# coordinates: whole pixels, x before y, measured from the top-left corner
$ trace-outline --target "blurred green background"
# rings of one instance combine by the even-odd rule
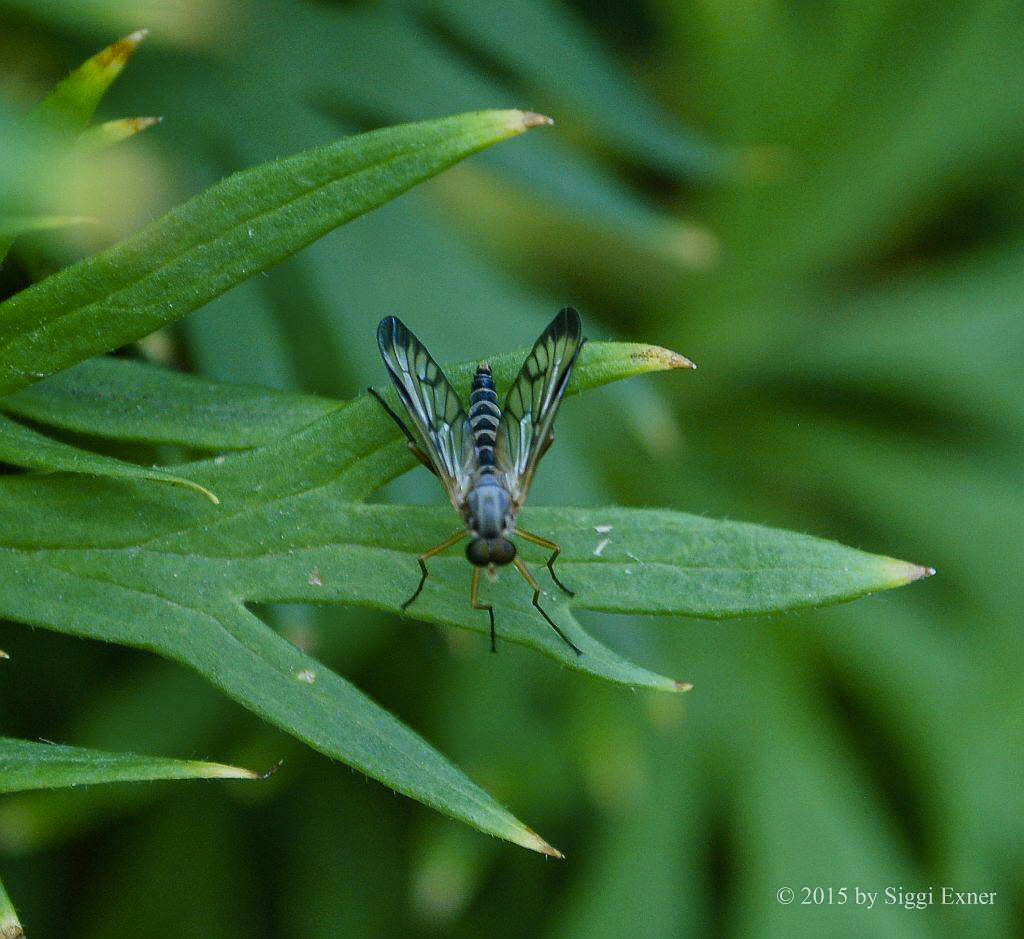
[[[508,644],[492,657],[480,638],[355,609],[269,608],[266,617],[417,730],[568,855],[557,863],[471,831],[303,747],[178,668],[140,653],[2,623],[0,705],[4,735],[268,767],[283,757],[283,770],[264,784],[164,783],[27,794],[0,800],[0,866],[30,936],[739,935],[1011,935],[1024,919],[1021,587],[1024,306],[1024,20],[1019,2],[859,2],[435,2],[6,0],[0,3],[0,92],[5,107],[26,109],[83,58],[141,25],[153,31],[105,102],[102,115],[162,114],[165,123],[124,147],[147,156],[124,181],[117,226],[152,217],[229,172],[370,127],[488,107],[521,107],[553,115],[557,125],[475,158],[330,236],[141,346],[141,354],[213,377],[344,397],[383,377],[372,333],[382,314],[400,314],[443,362],[527,345],[564,303],[580,307],[590,336],[659,342],[696,359],[699,372],[637,380],[569,401],[530,500],[539,503],[654,505],[793,528],[938,568],[936,579],[834,609],[728,622],[590,616],[586,625],[630,658],[696,685],[683,699],[606,687]],[[994,906],[965,909],[802,905],[803,887],[922,890],[997,891]],[[84,250],[81,241],[25,238],[0,277],[5,293]],[[443,501],[435,481],[419,469],[385,491],[393,501]],[[789,907],[775,897],[787,885],[798,893]],[[93,247],[117,235],[101,226]]]

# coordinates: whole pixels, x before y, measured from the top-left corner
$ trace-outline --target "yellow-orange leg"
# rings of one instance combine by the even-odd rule
[[[575,595],[574,591],[568,588],[563,584],[555,573],[553,566],[554,562],[560,554],[560,546],[553,542],[528,532],[519,529],[515,529],[514,534],[528,541],[553,552],[546,563],[553,580],[561,589],[571,597]]]
[[[478,598],[479,586],[482,568],[478,567],[474,567],[472,577],[470,598],[471,606],[475,609],[484,609],[488,611],[490,623],[491,651],[496,653],[496,639],[495,624],[493,608],[491,605],[478,603]]]
[[[540,589],[538,583],[520,558],[516,557],[513,562],[516,568],[534,590],[532,602],[547,622],[565,643],[570,646],[577,655],[582,655],[582,651],[570,640],[539,604]]]
[[[456,544],[467,536],[468,532],[464,528],[449,538],[419,556],[418,561],[421,571],[421,579],[413,595],[407,600],[401,604],[401,609],[405,610],[417,599],[423,587],[428,574],[428,570],[425,562]]]

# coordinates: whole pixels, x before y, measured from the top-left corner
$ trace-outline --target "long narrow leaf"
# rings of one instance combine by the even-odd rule
[[[249,770],[217,763],[142,756],[0,737],[0,793],[111,782],[196,778],[259,779],[260,775]]]
[[[51,476],[0,479],[0,613],[12,619],[93,638],[147,648],[192,667],[238,701],[327,754],[359,768],[396,789],[495,835],[550,853],[554,850],[410,731],[341,678],[269,629],[245,608],[244,603],[306,589],[316,601],[356,602],[361,581],[368,605],[397,611],[399,587],[407,577],[394,532],[381,527],[383,520],[354,502],[409,466],[410,455],[378,403],[365,394],[281,439],[250,451],[176,468],[175,473],[208,485],[225,485],[228,496],[221,506],[196,505],[197,501],[133,482]],[[577,391],[632,375],[688,365],[682,357],[652,346],[594,342],[584,348],[572,387]],[[586,669],[611,681],[678,691],[683,686],[629,663],[567,623],[585,649]],[[564,648],[555,645],[519,596],[502,625],[503,634],[566,661]],[[524,352],[492,358],[495,375],[507,384]],[[307,529],[313,561],[306,568],[306,552],[277,546]],[[442,620],[475,628],[463,598]],[[473,366],[469,363],[448,368],[453,379],[465,382]],[[332,516],[336,527],[326,534],[318,526]],[[316,542],[325,536],[329,543],[322,559]],[[366,579],[368,568],[377,568],[380,579]],[[42,577],[48,590],[31,588]],[[424,616],[437,618],[426,605]]]
[[[99,356],[83,362],[0,399],[0,410],[50,425],[110,439],[182,444],[200,449],[219,450],[245,449],[277,440],[341,406],[341,402],[309,395],[284,393],[261,387],[229,384],[175,372],[148,363],[121,358]]]
[[[398,126],[363,134],[232,175],[117,245],[51,276],[0,304],[0,393],[13,391],[94,354],[112,349],[185,315],[249,277],[276,264],[334,228],[386,202],[461,159],[548,120],[522,111],[482,111],[434,121]]]
[[[77,131],[85,128],[92,118],[104,94],[123,69],[131,55],[146,36],[147,30],[139,30],[109,46],[87,60],[62,80],[37,108],[35,114],[47,118],[56,118],[63,126]]]
[[[244,705],[330,756],[341,759],[396,789],[493,834],[551,854],[553,850],[413,733],[340,677],[266,627],[244,604],[267,601],[358,604],[399,614],[417,579],[416,555],[462,525],[449,508],[361,505],[361,500],[414,463],[401,435],[376,401],[364,394],[280,439],[246,451],[174,468],[174,472],[219,492],[224,504],[215,507],[136,483],[55,477],[0,480],[0,616],[97,639],[147,648],[190,666]],[[832,602],[913,580],[925,570],[812,539],[736,523],[712,522],[667,512],[579,509],[530,511],[525,523],[564,544],[564,575],[577,590],[573,608],[726,615]],[[485,588],[495,606],[501,640],[533,648],[574,670],[621,684],[677,691],[689,686],[633,665],[586,634],[544,572],[544,606],[584,653],[576,656],[548,627],[531,604],[532,592],[510,573]],[[585,345],[571,387],[576,392],[645,372],[687,367],[687,359],[658,347],[605,342]],[[462,557],[433,558],[428,586],[407,615],[484,633],[488,620],[468,603],[468,566]],[[507,386],[522,359],[523,352],[490,358],[496,380]],[[464,385],[475,367],[471,361],[445,369],[454,381]],[[42,577],[49,590],[27,589]],[[539,566],[546,559],[526,553]]]
[[[0,939],[23,939],[24,933],[16,912],[0,880]]]
[[[4,416],[0,416],[0,462],[31,469],[77,473],[115,478],[159,481],[185,487],[201,493],[215,503],[219,500],[214,493],[193,481],[156,468],[146,468],[111,457],[96,454],[53,439]]]

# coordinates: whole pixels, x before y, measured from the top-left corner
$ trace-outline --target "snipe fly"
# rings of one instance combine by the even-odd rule
[[[385,317],[378,326],[377,337],[383,361],[402,401],[416,435],[374,389],[369,389],[401,429],[416,457],[441,480],[465,527],[418,557],[421,581],[401,609],[407,609],[418,597],[428,576],[427,561],[469,536],[466,556],[473,566],[469,603],[489,613],[492,651],[496,651],[494,608],[478,601],[481,572],[512,563],[533,590],[532,603],[558,635],[578,654],[583,654],[540,606],[540,586],[518,554],[512,538],[516,536],[552,552],[546,562],[553,581],[571,597],[574,593],[560,581],[553,566],[561,550],[557,544],[515,526],[537,465],[553,441],[553,423],[584,340],[579,312],[569,306],[558,313],[537,340],[500,407],[489,364],[479,364],[472,381],[468,416],[459,396],[424,346],[397,317]]]

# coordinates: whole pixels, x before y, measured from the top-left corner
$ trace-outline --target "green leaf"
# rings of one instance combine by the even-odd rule
[[[613,507],[605,509],[533,509],[523,514],[526,527],[568,533],[561,538],[560,567],[573,582],[579,598],[569,605],[606,612],[675,614],[714,618],[777,611],[842,602],[879,590],[901,586],[935,573],[933,569],[883,556],[866,553],[823,539],[748,523],[711,519],[665,510],[647,510]]]
[[[328,755],[343,760],[392,787],[488,832],[551,854],[551,848],[414,734],[340,677],[273,632],[245,607],[252,602],[352,603],[398,614],[417,581],[416,555],[462,526],[450,508],[365,505],[362,500],[415,463],[399,432],[374,399],[365,395],[321,415],[288,435],[252,449],[177,467],[175,473],[217,490],[224,502],[215,508],[130,482],[20,477],[0,481],[0,615],[57,630],[153,650],[194,668],[236,700]],[[524,516],[525,523],[564,543],[566,579],[579,591],[570,605],[545,583],[544,606],[584,653],[577,657],[541,619],[531,603],[532,592],[509,573],[485,588],[496,609],[500,639],[540,651],[567,667],[620,684],[680,692],[689,686],[632,664],[585,633],[569,608],[725,615],[836,601],[909,581],[922,570],[817,540],[746,525],[624,509],[534,509]],[[635,374],[691,366],[685,358],[651,345],[594,342],[581,352],[571,389],[574,393]],[[434,558],[427,586],[409,616],[484,633],[488,618],[468,605],[469,567],[462,557]],[[508,385],[525,355],[525,350],[490,358],[497,383]],[[445,368],[457,386],[467,384],[477,360]],[[27,589],[42,579],[49,590]]]
[[[377,402],[367,395],[335,408],[291,435],[252,450],[175,468],[175,473],[204,485],[225,486],[228,495],[222,506],[207,506],[135,483],[62,477],[12,477],[0,481],[0,613],[17,620],[103,640],[144,647],[191,666],[238,701],[312,745],[407,794],[493,834],[550,854],[555,851],[415,735],[341,678],[267,628],[243,604],[292,594],[318,603],[338,598],[396,612],[411,570],[401,570],[403,544],[380,516],[387,508],[360,505],[357,501],[409,467],[411,456]],[[573,392],[628,376],[689,364],[681,357],[652,346],[593,342],[583,349],[573,384]],[[676,690],[676,683],[633,665],[579,633],[589,671],[613,681]],[[577,668],[576,656],[552,640],[520,593],[501,632]],[[510,382],[526,350],[491,359],[498,380]],[[468,616],[464,599],[443,617],[448,622],[479,629],[479,619]],[[454,381],[468,382],[474,362],[448,368]],[[42,576],[50,590],[27,589]],[[408,551],[423,550],[412,539]],[[427,605],[424,618],[437,618]],[[447,526],[459,523],[449,512]]]
[[[154,118],[133,118],[107,122],[93,128],[87,127],[103,95],[123,68],[131,54],[146,35],[146,30],[140,30],[113,44],[88,60],[59,83],[56,87],[21,124],[31,132],[45,131],[52,135],[52,140],[44,134],[34,141],[32,158],[38,165],[34,187],[45,189],[45,177],[53,173],[54,168],[46,165],[54,158],[46,153],[47,145],[60,144],[65,150],[69,133],[77,136],[71,162],[80,164],[80,159],[129,137],[158,121]],[[74,216],[48,215],[0,215],[0,263],[4,259],[17,237],[28,232],[52,229],[96,220]],[[69,172],[65,163],[64,172]],[[74,168],[80,172],[80,165]]]
[[[0,410],[54,426],[109,439],[182,444],[200,449],[217,450],[245,449],[275,441],[341,406],[341,402],[309,395],[287,394],[263,387],[226,384],[176,372],[141,361],[112,357],[94,357],[0,399]]]
[[[386,128],[346,139],[232,175],[119,244],[67,268],[0,304],[0,394],[12,391],[97,353],[107,351],[136,339],[188,313],[256,273],[269,268],[332,229],[384,203],[463,158],[549,120],[519,111],[481,111],[438,120]]]
[[[8,793],[20,791],[113,782],[195,778],[260,779],[260,774],[244,769],[223,764],[134,755],[0,737],[0,792]]]
[[[10,242],[18,236],[29,232],[50,230],[84,224],[95,223],[96,219],[82,216],[66,216],[48,215],[26,216],[8,215],[0,217],[0,246]],[[0,260],[6,251],[0,247]]]
[[[672,123],[633,83],[629,75],[586,28],[585,23],[560,4],[535,0],[522,0],[514,5],[469,5],[453,0],[428,4],[432,14],[440,18],[480,54],[501,63],[546,101],[559,101],[572,118],[574,131],[579,135],[582,125],[593,124],[604,146],[651,163],[665,172],[707,178],[722,174],[735,159],[726,149]]]
[[[130,138],[144,130],[160,123],[163,118],[155,117],[134,117],[107,121],[85,129],[78,137],[75,144],[75,151],[81,155],[91,155]]]
[[[39,105],[34,113],[44,118],[56,120],[61,126],[78,131],[84,130],[91,120],[104,94],[123,69],[129,58],[147,34],[147,30],[139,30],[114,43],[90,58],[64,78]]]
[[[262,775],[239,767],[201,761],[188,761],[105,751],[0,737],[0,793],[79,786],[102,783],[197,778],[260,779]],[[0,882],[0,939],[15,939],[23,934],[14,909]]]
[[[24,933],[16,912],[0,880],[0,939],[23,939]]]
[[[8,109],[0,99],[0,139],[4,140],[0,152],[0,263],[2,263],[14,240],[21,232],[47,226],[40,220],[68,217],[68,208],[54,204],[52,189],[62,173],[63,140],[48,127],[27,127],[19,115]]]
[[[4,416],[0,416],[0,462],[31,469],[77,473],[115,478],[147,480],[165,482],[191,489],[204,495],[215,504],[219,501],[214,493],[193,481],[156,468],[146,468],[111,457],[96,454],[53,439]]]
[[[83,216],[35,215],[8,215],[0,217],[0,263],[1,265],[14,242],[20,235],[36,231],[47,231],[82,224],[95,223],[95,219]]]

